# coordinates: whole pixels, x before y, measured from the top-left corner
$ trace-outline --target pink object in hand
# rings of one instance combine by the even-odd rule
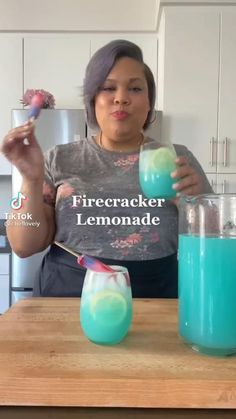
[[[39,116],[41,109],[43,106],[44,101],[44,97],[42,94],[38,93],[32,97],[30,110],[28,118],[31,119],[31,118],[35,119]]]

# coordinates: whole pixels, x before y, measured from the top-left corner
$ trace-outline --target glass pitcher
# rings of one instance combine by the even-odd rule
[[[129,274],[127,268],[120,266],[112,266],[115,272],[97,272],[87,269],[82,291],[80,309],[80,321],[83,332],[92,342],[105,345],[113,345],[123,340],[127,333],[131,325],[132,319],[132,295]]]
[[[236,195],[230,194],[208,194],[195,197],[181,197],[179,204],[179,332],[183,339],[194,349],[210,355],[230,355],[236,353]]]

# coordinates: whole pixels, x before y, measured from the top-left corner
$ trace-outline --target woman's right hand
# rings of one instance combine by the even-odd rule
[[[22,176],[24,180],[31,181],[42,180],[44,176],[44,160],[42,151],[36,139],[34,132],[34,123],[31,121],[27,121],[24,125],[11,129],[8,133],[4,138],[0,150],[11,163],[18,169]]]

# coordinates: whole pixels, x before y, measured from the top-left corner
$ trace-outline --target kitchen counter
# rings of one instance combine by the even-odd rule
[[[79,299],[61,298],[33,298],[19,301],[0,318],[0,417],[21,419],[29,417],[36,419],[55,413],[57,419],[66,418],[120,418],[121,413],[126,418],[175,418],[225,418],[236,417],[236,357],[220,358],[203,356],[187,347],[177,335],[177,300],[138,299],[134,301],[134,316],[132,328],[125,340],[117,346],[100,346],[89,342],[83,334],[79,322]]]

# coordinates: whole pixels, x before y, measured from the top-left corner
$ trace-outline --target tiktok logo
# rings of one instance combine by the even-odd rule
[[[12,198],[10,202],[10,204],[11,208],[17,210],[21,209],[23,205],[23,201],[27,199],[27,197],[26,197],[20,192],[18,192],[17,197]]]

